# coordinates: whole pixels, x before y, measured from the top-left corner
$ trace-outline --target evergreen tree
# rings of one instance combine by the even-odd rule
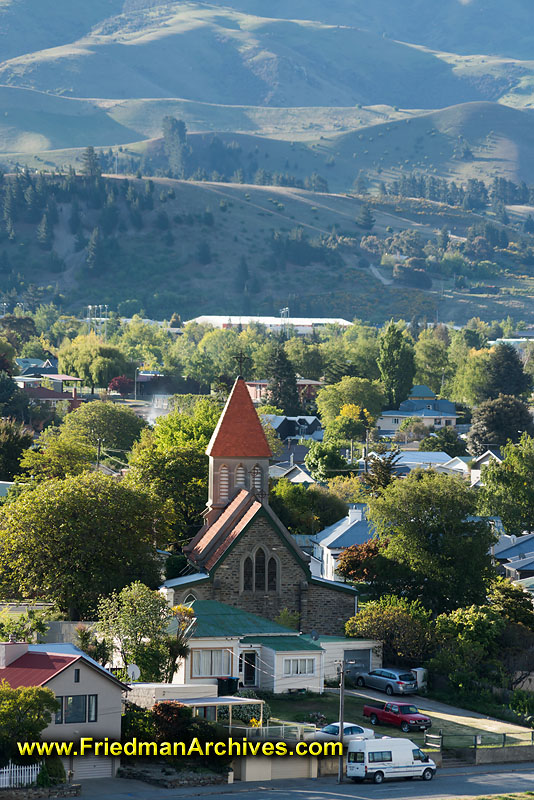
[[[248,265],[245,257],[242,256],[238,265],[234,284],[236,292],[240,293],[244,292],[247,282],[249,278],[249,274]]]
[[[92,232],[88,244],[86,262],[88,268],[92,270],[99,270],[102,265],[103,257],[103,244],[99,228],[95,227]]]
[[[101,177],[101,167],[100,160],[93,146],[89,146],[82,152],[82,174],[87,177]]]
[[[401,455],[397,450],[381,456],[371,456],[368,465],[368,471],[363,477],[364,482],[370,488],[371,492],[374,496],[379,496],[383,490],[395,479],[396,475],[395,471],[397,463]]]
[[[440,250],[444,253],[447,249],[450,241],[450,239],[448,231],[447,226],[443,226],[438,235],[437,240],[437,245]]]
[[[162,125],[165,152],[167,156],[172,177],[181,178],[185,177],[187,162],[190,151],[187,145],[187,130],[184,122],[170,116],[165,116]]]
[[[500,395],[496,398],[486,401],[480,404],[473,414],[472,425],[467,437],[468,451],[475,456],[479,456],[490,447],[504,446],[508,441],[518,442],[524,432],[530,436],[534,433],[534,425],[528,406],[518,398],[508,395]]]
[[[300,406],[295,373],[282,344],[274,345],[270,358],[267,363],[267,370],[269,378],[267,403],[283,409],[285,414],[290,415],[295,415],[299,413]]]
[[[208,241],[202,240],[199,244],[197,248],[197,258],[200,264],[205,265],[211,263],[212,259],[211,251]]]
[[[53,242],[53,232],[52,227],[48,219],[48,216],[45,212],[37,229],[37,239],[41,248],[45,250],[50,250]]]
[[[373,228],[375,223],[375,219],[368,205],[362,205],[361,207],[359,216],[357,222],[359,227],[369,231]]]
[[[366,177],[361,170],[358,175],[353,184],[355,191],[359,194],[367,194],[368,190],[368,181]]]
[[[494,399],[500,394],[519,396],[524,394],[530,388],[531,382],[530,378],[524,371],[522,361],[515,348],[511,344],[499,343],[491,354],[487,372],[488,382],[486,388],[487,397]]]
[[[400,328],[391,320],[381,334],[379,342],[379,355],[377,361],[381,376],[390,404],[397,408],[400,402],[406,399],[412,386],[416,369],[413,345],[407,340]]]
[[[80,231],[81,221],[78,204],[75,198],[72,203],[71,209],[71,213],[68,222],[70,231],[74,236]]]

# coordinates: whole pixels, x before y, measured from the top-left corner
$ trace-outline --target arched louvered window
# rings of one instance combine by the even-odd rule
[[[251,474],[252,482],[252,490],[255,492],[260,492],[263,487],[263,477],[261,468],[257,465],[255,465],[252,470]]]
[[[242,465],[238,465],[235,471],[235,486],[241,488],[246,486],[246,470]]]
[[[253,563],[251,558],[247,557],[244,562],[243,567],[243,591],[253,591]]]
[[[268,562],[267,575],[267,587],[268,591],[277,591],[278,585],[278,564],[275,558],[271,557]]]
[[[188,594],[184,601],[184,605],[190,606],[191,605],[196,601],[196,597],[192,594]]]
[[[265,591],[266,587],[266,558],[264,550],[261,548],[256,552],[255,561],[255,582],[254,589],[256,592],[261,591]]]
[[[219,472],[219,498],[222,502],[229,500],[229,471],[227,465],[221,465]]]

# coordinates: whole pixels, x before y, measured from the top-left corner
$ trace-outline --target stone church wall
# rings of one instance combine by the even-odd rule
[[[284,608],[300,614],[300,630],[306,633],[316,630],[319,634],[344,634],[344,622],[354,615],[354,595],[308,583],[309,575],[285,545],[268,520],[260,516],[239,539],[230,552],[213,572],[213,580],[175,592],[174,604],[182,603],[188,595],[193,594],[197,599],[218,601],[273,620]],[[264,547],[268,557],[272,554],[279,561],[279,591],[261,592],[242,591],[242,565],[245,558],[253,554],[260,544]]]

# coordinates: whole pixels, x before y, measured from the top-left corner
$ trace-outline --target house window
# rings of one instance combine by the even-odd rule
[[[64,706],[64,721],[66,724],[73,723],[86,723],[86,695],[75,695],[73,696],[66,696]]]
[[[260,548],[256,553],[255,562],[255,591],[265,591],[266,585],[265,581],[266,573],[266,558],[264,550]]]
[[[88,713],[87,717],[89,722],[97,722],[98,706],[98,696],[95,694],[91,695],[88,695]]]
[[[251,558],[247,557],[244,562],[243,571],[243,591],[253,591],[253,563]]]
[[[222,502],[229,500],[229,471],[227,465],[220,466],[219,475],[219,498]]]
[[[60,706],[58,710],[56,711],[55,716],[55,724],[62,724],[63,722],[63,696],[56,696],[56,700],[59,702]]]
[[[235,475],[235,483],[236,487],[246,487],[246,473],[245,469],[241,464],[236,468]]]
[[[80,681],[80,669],[76,668],[75,670],[74,668],[74,683],[79,683]]]
[[[212,650],[204,649],[193,649],[191,652],[191,661],[192,665],[191,674],[193,678],[204,677],[222,677],[231,675],[231,651],[223,649]]]
[[[278,584],[278,565],[276,559],[273,557],[271,557],[268,562],[267,577],[267,587],[268,591],[276,591]]]
[[[452,420],[448,419],[446,419],[445,422],[445,426],[451,426],[452,424]]]
[[[442,423],[442,422],[441,418],[437,418],[434,420],[434,424],[437,425],[441,425]]]
[[[315,675],[315,658],[289,658],[284,660],[284,676],[311,675]]]
[[[400,419],[398,418],[394,418],[393,421],[394,424],[397,425],[400,423]]]

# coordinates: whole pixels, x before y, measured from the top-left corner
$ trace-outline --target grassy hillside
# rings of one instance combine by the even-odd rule
[[[505,273],[498,279],[504,290],[497,296],[475,295],[452,291],[452,279],[436,279],[431,290],[423,291],[392,281],[391,270],[384,268],[378,273],[362,261],[358,244],[363,232],[356,222],[362,201],[351,197],[313,193],[296,189],[155,179],[151,185],[143,181],[130,180],[131,191],[141,198],[150,196],[150,204],[135,216],[138,201],[127,201],[125,180],[117,177],[109,183],[116,188],[114,230],[104,245],[97,267],[89,266],[87,243],[93,229],[110,221],[106,206],[97,207],[91,194],[77,203],[81,222],[77,237],[71,232],[72,203],[58,200],[58,221],[53,230],[52,251],[43,250],[37,239],[38,220],[32,223],[19,214],[11,240],[4,233],[0,251],[3,296],[28,302],[52,300],[77,313],[88,302],[105,303],[125,314],[143,311],[152,317],[169,317],[175,310],[187,319],[201,313],[275,313],[288,304],[295,315],[341,316],[379,322],[393,317],[465,320],[479,313],[490,318],[516,317],[534,321],[532,302],[534,279]],[[376,235],[413,228],[424,238],[431,238],[444,225],[461,237],[477,216],[436,204],[392,201],[375,204]],[[246,258],[248,275],[245,286],[240,278],[240,259]],[[508,291],[513,284],[521,290]]]
[[[212,103],[279,106],[340,106],[381,103],[407,108],[416,107],[433,108],[439,95],[441,105],[480,99],[480,93],[452,71],[450,65],[428,52],[412,48],[359,29],[342,26],[328,26],[318,22],[270,19],[186,2],[115,16],[94,27],[90,34],[68,44],[29,53],[0,64],[0,83],[70,96],[95,98],[174,97]]]

